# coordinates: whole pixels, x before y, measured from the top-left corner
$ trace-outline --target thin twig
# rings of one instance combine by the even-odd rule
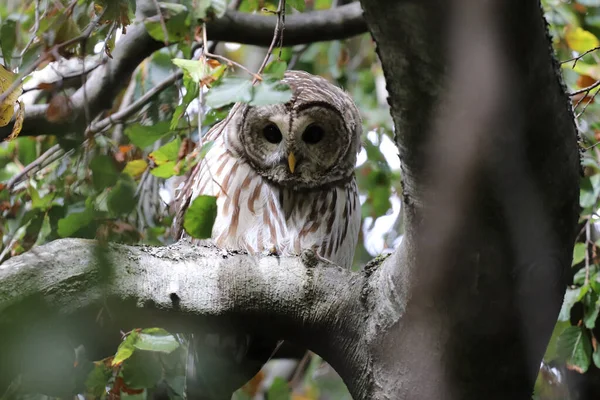
[[[560,62],[561,65],[565,63],[567,63],[571,61],[574,61],[572,68],[576,68],[575,67],[578,61],[586,55],[593,52],[597,50],[600,50],[600,46],[598,46],[586,51],[578,56]]]
[[[7,182],[6,189],[10,191],[17,184],[26,176],[33,170],[38,168],[48,159],[57,152],[61,150],[60,144],[59,146],[58,144],[53,146],[49,149],[43,154],[35,160],[26,166],[24,169],[14,176]]]
[[[22,83],[23,79],[37,69],[39,65],[48,59],[49,56],[55,53],[60,49],[87,39],[91,34],[102,18],[103,12],[95,17],[88,25],[82,34],[76,37],[62,43],[56,44],[21,73],[17,77],[7,90],[0,94],[0,104],[2,104],[11,93]]]
[[[156,9],[157,14],[160,20],[160,24],[163,32],[164,38],[164,42],[165,46],[169,46],[169,40],[168,31],[165,20],[162,14],[158,0],[152,0]]]
[[[258,74],[251,71],[248,68],[241,64],[224,56],[207,52],[203,54],[207,57],[217,59],[231,65],[238,67],[254,77],[254,79],[261,81],[262,77]]]
[[[260,76],[264,70],[267,63],[277,42],[279,36],[281,32],[283,21],[282,16],[285,9],[285,0],[280,0],[278,6],[276,13],[278,17],[277,19],[273,38],[266,55],[257,72],[256,75]],[[224,129],[229,123],[241,106],[241,103],[235,103],[227,116],[218,129],[218,131],[215,131],[215,135],[221,135]],[[187,179],[180,193],[189,193],[194,182],[194,179]],[[206,159],[202,159],[194,167],[191,173],[193,175],[197,174],[199,170],[206,161]],[[252,83],[254,86],[260,79],[254,77]],[[212,176],[210,168],[207,168],[213,182],[217,183]],[[203,34],[206,34],[206,29],[203,29]],[[181,236],[184,233],[182,229]],[[224,191],[225,195],[228,194]]]
[[[25,53],[29,48],[30,47],[37,36],[37,33],[39,29],[40,23],[40,4],[41,0],[36,0],[35,9],[35,20],[32,34],[27,43],[23,49],[20,54],[21,59],[22,59]]]
[[[600,86],[600,80],[596,81],[596,82],[589,86],[573,92],[569,93],[569,96],[574,96],[583,93],[588,93],[595,88],[599,86]]]
[[[586,242],[585,257],[585,279],[584,286],[586,286],[589,284],[590,264],[589,253],[587,249],[587,244],[590,240],[590,221],[588,220],[585,225]]]
[[[101,132],[112,125],[123,121],[133,114],[141,109],[145,104],[162,91],[169,87],[183,76],[182,72],[178,71],[167,78],[151,89],[144,95],[127,107],[97,122],[91,124],[86,131],[84,135],[88,138],[83,142],[83,146],[88,143],[94,134]],[[30,173],[34,173],[55,160],[49,158],[62,151],[59,145],[55,145],[49,149],[42,155],[31,163],[27,165],[24,169],[14,176],[11,179],[7,184],[7,190],[11,190],[17,184],[30,175]],[[58,157],[62,156],[61,152]]]
[[[140,110],[150,100],[164,90],[183,77],[183,73],[181,71],[177,71],[155,86],[134,102],[127,107],[89,126],[86,131],[86,135],[100,132],[114,124],[122,122],[134,113]]]
[[[586,110],[590,104],[592,104],[595,98],[598,94],[600,91],[600,90],[596,90],[596,91],[587,102],[584,106],[580,113],[576,115],[576,117],[577,119],[581,117]],[[583,99],[587,98],[587,96],[586,95]],[[578,103],[577,105],[579,105],[579,101]],[[576,108],[578,106],[574,107]]]

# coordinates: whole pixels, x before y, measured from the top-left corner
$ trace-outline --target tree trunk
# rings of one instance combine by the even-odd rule
[[[568,275],[578,212],[578,163],[577,136],[570,105],[564,93],[539,1],[506,0],[482,2],[474,1],[376,1],[363,2],[365,17],[376,43],[386,77],[401,159],[407,232],[400,251],[396,253],[395,292],[405,295],[404,316],[376,341],[374,363],[382,362],[382,376],[377,386],[394,386],[388,398],[529,399],[542,356],[560,307]]]

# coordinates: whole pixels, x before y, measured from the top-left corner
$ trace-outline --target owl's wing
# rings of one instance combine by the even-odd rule
[[[223,120],[213,126],[205,135],[202,140],[203,144],[213,140],[214,144],[206,156],[197,163],[185,177],[175,190],[175,197],[173,203],[173,207],[175,210],[175,217],[172,226],[172,234],[174,239],[178,240],[185,236],[183,225],[184,215],[192,201],[199,195],[199,185],[207,180],[211,176],[211,172],[208,166],[214,162],[210,161],[216,156],[221,156],[214,154],[224,149],[223,133],[226,126],[226,120]]]
[[[212,238],[219,247],[234,250],[243,250],[254,253],[277,248],[286,240],[287,232],[284,215],[279,205],[277,189],[266,183],[263,178],[254,171],[250,165],[229,150],[225,139],[227,129],[235,129],[233,125],[224,126],[223,133],[217,124],[207,135],[207,140],[213,140],[214,144],[204,159],[200,160],[177,195],[178,203],[174,225],[174,237],[178,240],[187,236],[183,229],[184,214],[193,200],[200,195],[217,196],[217,216],[212,231]]]

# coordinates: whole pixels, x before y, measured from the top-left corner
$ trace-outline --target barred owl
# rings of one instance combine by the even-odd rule
[[[258,253],[273,250],[282,255],[298,254],[305,249],[312,249],[320,256],[344,267],[351,267],[360,225],[360,208],[354,170],[362,129],[359,111],[349,95],[323,78],[300,71],[287,71],[283,80],[292,90],[292,99],[284,104],[260,106],[241,105],[229,123],[220,122],[208,132],[205,140],[215,141],[210,151],[192,172],[190,189],[179,194],[180,207],[177,218],[180,226],[185,209],[195,197],[202,194],[217,196],[218,213],[212,232],[212,238],[219,247]]]

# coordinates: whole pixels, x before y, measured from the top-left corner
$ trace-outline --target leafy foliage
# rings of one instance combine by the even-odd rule
[[[397,158],[391,151],[392,129],[383,88],[383,76],[369,35],[346,40],[277,49],[258,80],[237,64],[251,68],[256,48],[223,43],[214,51],[223,58],[200,56],[195,52],[202,39],[202,22],[223,17],[229,3],[224,0],[178,0],[159,2],[160,16],[145,18],[142,22],[149,35],[167,45],[140,64],[103,116],[108,117],[136,102],[172,75],[183,71],[183,78],[167,86],[122,121],[112,121],[98,133],[82,131],[32,137],[18,136],[26,104],[48,104],[47,120],[64,123],[74,119],[72,97],[90,75],[82,76],[82,59],[86,70],[92,70],[110,59],[135,20],[136,2],[132,0],[59,0],[50,2],[0,2],[0,54],[0,93],[18,81],[16,89],[0,101],[0,127],[16,119],[12,140],[0,143],[0,262],[51,240],[68,237],[93,238],[105,242],[158,245],[172,244],[173,196],[186,175],[206,154],[213,144],[202,139],[207,130],[225,118],[234,101],[260,105],[289,101],[292,92],[280,81],[287,69],[301,69],[328,78],[351,93],[363,113],[365,133],[358,171],[365,224],[355,263],[358,267],[377,253],[392,248],[402,232],[398,196],[401,192]],[[182,360],[187,349],[175,337],[155,328],[130,331],[112,357],[79,363],[89,370],[82,381],[88,398],[147,398],[161,385],[168,388],[170,398],[183,398],[185,382]],[[333,398],[349,398],[345,387],[328,365],[315,355],[305,376],[295,387],[277,379],[269,391],[270,398],[317,399],[322,392]],[[194,200],[184,218],[184,227],[193,237],[209,238],[217,209],[216,199],[204,196]],[[332,7],[332,0],[287,0],[286,14]],[[279,2],[271,0],[242,0],[238,10],[272,15]],[[259,375],[253,383],[237,393],[240,398],[260,389],[263,377]],[[328,378],[313,378],[321,373]]]

